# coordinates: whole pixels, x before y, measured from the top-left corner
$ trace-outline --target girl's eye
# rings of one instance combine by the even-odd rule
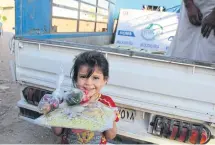
[[[78,76],[81,78],[86,78],[86,76],[82,75],[84,76]]]
[[[93,77],[93,79],[98,80],[100,78],[98,77]]]

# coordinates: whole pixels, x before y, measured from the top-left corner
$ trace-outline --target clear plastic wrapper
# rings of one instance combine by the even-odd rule
[[[85,91],[75,88],[73,88],[73,89],[69,91],[64,94],[64,99],[67,103],[69,106],[77,105],[82,104],[84,104],[88,102],[90,100],[85,96],[87,95],[87,91]]]
[[[97,101],[97,102],[92,103],[88,103],[88,105],[78,105],[70,106],[65,102],[59,105],[59,108],[45,115],[43,115],[36,119],[35,122],[37,124],[48,127],[59,127],[66,128],[81,129],[85,130],[98,131],[102,132],[109,129],[113,127],[113,122],[115,118],[115,114],[114,112],[116,108],[110,108],[101,103]]]
[[[56,86],[56,90],[51,94],[45,94],[41,99],[38,105],[38,107],[41,113],[46,114],[53,110],[58,108],[59,104],[64,100],[66,101],[69,106],[71,106],[81,104],[86,104],[89,100],[86,96],[88,92],[86,90],[82,90],[75,88],[67,92],[64,92],[62,88],[61,88],[63,80],[64,80],[64,76],[63,71],[62,71],[58,78]]]
[[[56,85],[56,90],[51,94],[45,94],[41,99],[38,105],[38,107],[41,113],[46,114],[53,110],[58,108],[60,103],[61,103],[64,97],[64,92],[61,88],[62,83],[64,79],[63,69],[62,72],[59,74],[58,79]]]
[[[60,100],[56,98],[54,98],[52,94],[45,94],[42,98],[38,105],[38,107],[41,113],[46,114],[53,110],[58,108],[60,103]]]
[[[110,108],[99,102],[90,103],[87,97],[87,91],[74,88],[67,92],[64,92],[62,88],[61,89],[64,78],[63,70],[59,77],[58,77],[56,89],[52,94],[45,94],[40,101],[38,107],[40,112],[44,114],[35,120],[35,123],[42,126],[51,127],[57,127],[68,128],[88,130],[95,131],[100,131],[102,132],[109,129],[113,127],[113,122],[115,118],[115,108]]]

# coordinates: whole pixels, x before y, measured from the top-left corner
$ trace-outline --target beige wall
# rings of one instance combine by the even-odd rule
[[[1,14],[2,15],[7,17],[7,19],[4,23],[3,21],[3,31],[6,32],[14,32],[13,27],[15,27],[15,12],[14,8],[6,8],[8,9],[4,9]]]
[[[61,40],[69,42],[81,43],[82,44],[98,45],[102,46],[111,44],[112,36],[88,36],[86,37],[82,37],[70,38],[54,39],[52,40]]]
[[[6,32],[14,32],[13,27],[15,27],[15,13],[14,4],[14,0],[0,0],[0,15],[6,16],[7,18],[8,19],[4,22],[3,23],[3,31]]]
[[[0,7],[14,7],[14,0],[0,0]]]
[[[59,32],[59,33],[64,32],[77,32],[77,20],[62,19],[58,18],[52,18],[52,30],[53,28],[52,32],[54,33]],[[94,22],[80,21],[79,26],[79,32],[94,32],[95,23]],[[101,30],[106,29],[107,29],[107,24],[103,23],[97,23],[96,33],[97,32],[104,32]]]

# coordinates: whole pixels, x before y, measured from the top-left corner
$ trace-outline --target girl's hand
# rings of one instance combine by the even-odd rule
[[[115,109],[114,111],[115,115],[114,120],[116,122],[118,122],[120,117],[120,113],[119,113],[118,109]]]
[[[62,134],[63,130],[63,128],[56,127],[52,127],[52,132],[53,130],[54,134],[58,136]]]
[[[119,119],[119,112],[117,108],[114,112],[115,116],[113,122],[113,128],[110,129],[104,132],[104,135],[107,140],[111,140],[115,138],[117,133],[117,130],[116,123]]]
[[[82,102],[81,100],[80,104],[84,104],[87,103],[90,99],[90,97],[88,95],[88,91],[84,89],[80,89],[84,92]]]
[[[106,140],[111,140],[115,138],[116,137],[117,131],[116,123],[114,120],[113,124],[113,128],[112,128],[108,130],[103,132],[104,136],[105,136]]]

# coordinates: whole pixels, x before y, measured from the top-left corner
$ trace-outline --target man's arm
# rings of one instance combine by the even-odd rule
[[[200,26],[201,25],[202,17],[203,17],[200,10],[199,9],[194,3],[193,0],[183,0],[185,7],[187,11],[187,13],[190,23],[196,26]]]
[[[204,18],[202,26],[201,32],[203,36],[204,37],[208,38],[210,34],[211,31],[214,30],[214,36],[215,34],[215,6],[214,8],[210,14],[206,17]]]
[[[193,1],[194,0],[183,0],[186,8],[187,8],[194,4]]]

